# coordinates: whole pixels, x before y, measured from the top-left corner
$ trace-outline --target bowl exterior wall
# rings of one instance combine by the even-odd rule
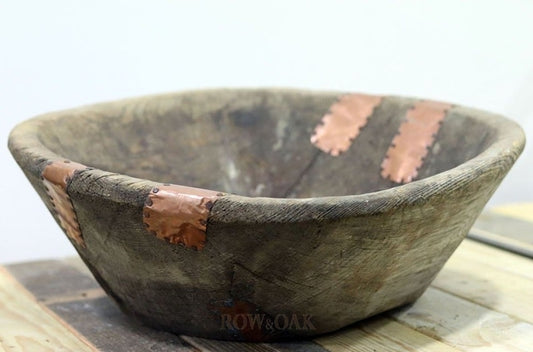
[[[261,213],[258,222],[227,223],[216,221],[228,212],[243,211],[230,196],[220,198],[212,208],[213,215],[207,226],[207,244],[201,251],[167,243],[148,233],[143,224],[143,205],[151,187],[143,182],[132,186],[130,192],[118,191],[119,187],[113,187],[115,174],[77,171],[67,187],[83,235],[84,247],[70,240],[102,286],[124,311],[153,326],[180,333],[219,339],[254,341],[275,340],[314,335],[336,330],[359,320],[416,300],[424,291],[462,240],[507,171],[496,167],[460,187],[442,192],[407,206],[402,205],[385,212],[354,216],[339,216],[328,220],[328,213],[349,214],[352,210],[349,204],[334,202],[321,209],[304,201],[292,211],[311,212],[315,220],[291,222],[292,212],[280,209],[274,214]],[[41,179],[29,172],[28,177],[58,222],[57,215]],[[253,319],[264,321],[260,327],[250,328]],[[398,198],[388,200],[393,203],[403,196],[398,193]]]

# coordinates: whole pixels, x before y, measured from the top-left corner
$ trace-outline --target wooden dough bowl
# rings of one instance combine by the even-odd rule
[[[521,152],[526,141],[519,125],[498,115],[462,107],[408,98],[271,89],[221,89],[152,96],[99,104],[43,115],[18,125],[9,136],[9,148],[23,171],[100,284],[125,312],[154,327],[178,333],[219,339],[261,341],[299,338],[333,331],[362,319],[418,299],[468,232],[470,227]]]

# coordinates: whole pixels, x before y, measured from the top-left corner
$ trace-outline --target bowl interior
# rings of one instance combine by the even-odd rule
[[[39,138],[44,145],[57,154],[92,167],[155,181],[180,184],[249,196],[288,197],[310,197],[358,194],[390,188],[399,184],[381,175],[383,162],[410,110],[419,100],[384,96],[374,108],[356,137],[351,139],[349,148],[336,157],[318,148],[310,139],[323,117],[339,99],[339,94],[290,91],[241,90],[218,90],[168,95],[92,106],[48,120],[43,120],[39,132]],[[492,143],[496,132],[481,120],[450,107],[433,136],[414,179],[421,179],[448,170],[478,155]],[[409,143],[417,143],[416,137],[411,141],[404,136]]]

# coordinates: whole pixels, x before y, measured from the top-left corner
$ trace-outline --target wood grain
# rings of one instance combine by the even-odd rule
[[[411,306],[392,313],[391,316],[400,322],[428,336],[441,341],[463,351],[518,351],[529,352],[533,343],[533,325],[461,298],[435,288],[430,287],[423,296]],[[527,301],[522,303],[527,305]]]
[[[203,352],[217,351],[224,352],[240,351],[245,352],[278,352],[278,350],[271,346],[267,344],[259,343],[243,343],[227,341],[221,341],[185,336],[183,334],[182,338],[200,351]]]
[[[33,297],[4,269],[0,267],[0,347],[7,351],[88,351],[97,350],[81,336],[66,326],[55,315],[35,301]]]
[[[381,351],[388,352],[410,352],[414,351],[425,352],[450,352],[458,350],[411,328],[388,318],[381,317],[367,320],[353,328],[344,329],[334,334],[316,339],[314,341],[325,347],[328,351],[337,352]]]
[[[533,280],[532,260],[529,258],[512,253],[498,248],[470,240],[465,240],[458,249],[459,256],[467,257],[468,260],[475,261],[482,264],[486,267],[489,267],[503,272],[510,273],[522,276],[529,280]]]
[[[527,304],[527,302],[533,303],[533,280],[527,278],[520,274],[509,272],[468,258],[467,252],[459,249],[457,254],[450,259],[445,268],[437,277],[432,284],[432,286],[495,311],[501,312],[533,324],[533,304]],[[529,264],[528,272],[533,272],[533,263]]]

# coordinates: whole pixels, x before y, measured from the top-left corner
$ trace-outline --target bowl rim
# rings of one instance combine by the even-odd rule
[[[472,158],[448,170],[404,184],[373,192],[338,196],[323,196],[308,198],[291,198],[255,197],[226,193],[222,198],[244,207],[260,209],[266,213],[261,216],[275,221],[273,214],[279,213],[278,205],[286,210],[291,208],[296,216],[290,219],[284,217],[283,222],[297,222],[315,220],[317,216],[323,219],[359,215],[367,215],[387,212],[394,208],[403,207],[426,201],[431,197],[474,181],[480,175],[494,170],[505,175],[525,147],[525,134],[521,127],[515,122],[501,115],[453,104],[451,110],[479,121],[491,128],[495,133],[495,141],[484,150]],[[12,129],[8,139],[8,147],[23,170],[33,164],[35,170],[40,169],[39,165],[50,161],[69,160],[46,147],[39,137],[39,127],[43,123],[69,115],[77,115],[96,107],[104,109],[114,104],[125,105],[149,100],[188,94],[216,93],[218,91],[257,91],[282,93],[325,94],[345,94],[345,92],[278,88],[219,88],[215,89],[188,90],[171,93],[150,95],[86,105],[76,108],[46,113],[21,122]],[[123,192],[139,191],[140,187],[153,188],[163,183],[90,167],[80,172],[99,177],[106,175],[114,175],[102,179],[106,188],[111,187]],[[224,212],[224,217],[216,216],[218,222],[257,222],[257,212]],[[316,207],[317,212],[301,212],[296,209],[304,203]],[[324,212],[324,210],[336,206],[347,208],[340,216],[338,212]],[[414,98],[392,95],[383,97],[406,99]]]

